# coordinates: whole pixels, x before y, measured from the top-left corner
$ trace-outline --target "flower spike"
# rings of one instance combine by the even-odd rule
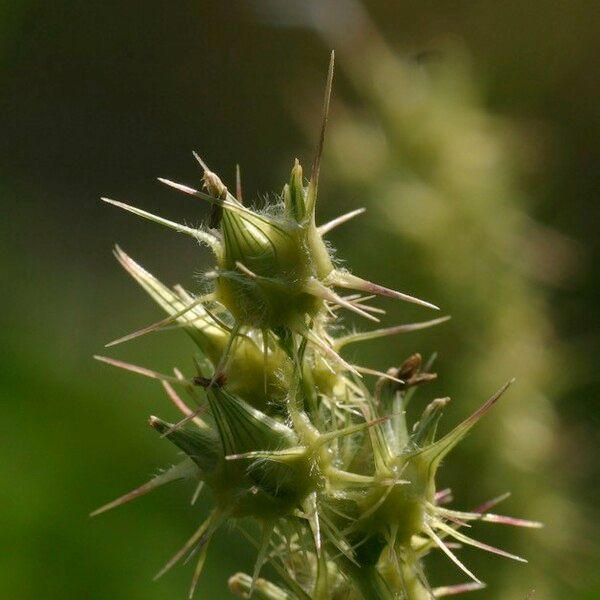
[[[408,419],[407,407],[424,384],[438,377],[430,371],[435,355],[424,366],[421,354],[413,351],[399,366],[375,368],[359,366],[339,354],[351,344],[424,329],[446,322],[447,317],[353,333],[340,323],[341,308],[377,323],[385,311],[369,302],[378,295],[438,309],[431,303],[362,279],[336,266],[333,252],[322,236],[365,211],[357,208],[317,227],[315,211],[334,72],[333,52],[328,70],[320,133],[307,186],[300,161],[295,160],[282,192],[261,211],[243,203],[240,169],[236,167],[235,196],[197,153],[192,153],[202,169],[201,181],[193,187],[160,178],[162,183],[208,203],[208,228],[191,228],[113,200],[104,201],[206,243],[214,253],[214,263],[203,276],[202,291],[193,293],[178,285],[167,287],[117,246],[113,252],[123,268],[167,314],[161,320],[112,342],[110,346],[159,330],[180,328],[194,341],[193,376],[187,377],[176,367],[171,374],[97,355],[99,361],[159,381],[169,400],[183,414],[175,424],[150,416],[150,426],[185,455],[182,461],[134,490],[94,511],[95,516],[173,481],[190,478],[194,484],[192,506],[203,488],[208,488],[214,508],[156,576],[160,577],[179,561],[196,560],[189,593],[192,598],[205,565],[210,541],[220,526],[230,520],[257,549],[253,575],[236,574],[230,581],[230,589],[240,597],[261,600],[327,600],[333,596],[353,600],[377,600],[437,598],[480,589],[485,586],[459,559],[454,550],[466,545],[521,562],[525,559],[470,537],[478,521],[533,528],[541,523],[494,514],[489,511],[506,496],[500,496],[471,511],[453,510],[451,490],[436,490],[436,474],[443,458],[459,443],[509,386],[505,385],[466,420],[436,441],[437,427],[450,398],[445,397],[426,402],[419,420]],[[475,582],[433,588],[426,577],[425,560],[438,548]],[[253,521],[263,532],[258,541],[244,531],[240,519]],[[277,586],[259,577],[267,563],[279,577]]]

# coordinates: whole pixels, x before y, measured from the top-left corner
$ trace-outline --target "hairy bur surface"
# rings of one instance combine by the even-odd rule
[[[431,400],[412,427],[406,421],[406,409],[419,386],[435,378],[430,359],[425,365],[418,353],[384,372],[349,363],[341,351],[351,343],[413,331],[442,323],[446,318],[340,335],[339,314],[343,308],[375,322],[383,311],[368,303],[378,294],[436,309],[433,304],[370,282],[336,266],[323,235],[363,211],[354,211],[318,227],[315,218],[319,173],[333,74],[333,53],[327,81],[320,139],[308,183],[297,160],[277,201],[261,212],[243,205],[239,172],[234,196],[197,155],[203,170],[203,191],[162,179],[167,185],[211,203],[209,226],[194,230],[114,200],[103,200],[188,235],[207,245],[215,256],[215,268],[205,275],[213,290],[198,297],[179,286],[169,289],[117,247],[114,253],[122,266],[167,314],[166,318],[108,344],[116,345],[170,325],[182,328],[197,345],[196,372],[188,377],[176,368],[172,376],[103,356],[99,360],[158,380],[183,417],[175,424],[150,416],[150,426],[182,451],[182,460],[144,485],[92,513],[97,515],[177,479],[195,481],[194,502],[203,487],[210,489],[215,506],[184,545],[156,576],[160,576],[180,560],[193,555],[197,561],[189,594],[194,595],[211,539],[225,522],[233,522],[258,550],[253,575],[237,573],[229,580],[229,588],[239,596],[272,600],[316,598],[413,599],[434,598],[479,589],[485,585],[457,558],[456,545],[469,545],[519,561],[523,559],[478,541],[462,532],[475,520],[538,528],[539,524],[489,513],[501,497],[469,512],[447,509],[452,492],[436,489],[435,477],[442,460],[499,399],[509,382],[452,431],[436,440],[436,427],[449,398]],[[467,583],[434,588],[429,582],[424,559],[435,550],[445,553],[471,581]],[[268,561],[280,579],[270,583],[259,576]],[[246,518],[254,519],[262,533],[257,539],[245,528]],[[378,377],[374,386],[367,385],[362,375]]]

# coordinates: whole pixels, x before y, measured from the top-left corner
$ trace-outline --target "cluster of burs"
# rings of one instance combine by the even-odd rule
[[[484,584],[459,560],[455,550],[460,545],[470,545],[517,560],[523,559],[469,537],[463,531],[475,520],[535,528],[540,524],[490,513],[502,496],[470,511],[450,510],[451,490],[436,490],[435,475],[441,461],[500,397],[508,383],[451,432],[436,440],[436,427],[449,398],[433,399],[411,427],[406,423],[406,410],[418,386],[436,377],[416,353],[400,366],[378,371],[351,363],[342,354],[348,344],[437,325],[443,318],[362,332],[342,332],[338,314],[345,309],[375,322],[383,311],[368,302],[376,296],[386,296],[436,309],[434,305],[368,281],[337,267],[323,235],[363,211],[353,211],[319,227],[315,218],[320,163],[333,73],[333,55],[328,76],[320,140],[308,181],[297,160],[279,198],[261,211],[244,206],[238,172],[235,196],[203,162],[203,191],[162,179],[165,184],[211,203],[208,226],[192,229],[110,199],[105,201],[186,234],[207,245],[215,256],[215,268],[206,274],[205,293],[196,296],[179,286],[166,287],[119,248],[114,251],[120,264],[168,314],[167,318],[111,343],[116,344],[165,327],[181,326],[197,345],[196,372],[165,374],[103,356],[102,361],[158,380],[184,417],[174,424],[152,416],[149,425],[182,451],[184,459],[145,484],[93,513],[101,513],[172,481],[187,479],[195,482],[194,501],[203,487],[209,488],[214,508],[156,577],[189,555],[196,560],[189,597],[195,592],[213,534],[225,523],[233,523],[257,550],[254,573],[232,575],[229,590],[243,598],[252,597],[265,600],[435,598],[483,588]],[[444,552],[469,578],[468,582],[434,588],[429,582],[424,558],[433,550]],[[262,567],[268,563],[277,583],[260,577]],[[372,387],[365,379],[375,377]]]

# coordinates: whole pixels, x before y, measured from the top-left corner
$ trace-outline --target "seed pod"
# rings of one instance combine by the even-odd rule
[[[174,428],[174,426],[154,416],[150,418],[150,426],[166,437],[179,448],[197,464],[201,471],[203,477],[210,476],[215,470],[223,459],[223,452],[218,438],[214,433],[201,430],[197,428],[192,429],[185,427]]]

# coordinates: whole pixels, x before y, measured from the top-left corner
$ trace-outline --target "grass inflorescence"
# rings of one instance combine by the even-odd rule
[[[436,437],[437,426],[449,398],[432,399],[415,423],[407,423],[406,409],[419,387],[434,379],[433,360],[425,361],[416,353],[400,365],[379,371],[350,362],[343,354],[346,346],[378,337],[386,337],[441,324],[447,317],[347,334],[340,328],[340,312],[345,309],[377,323],[382,310],[370,302],[377,296],[385,296],[437,310],[434,304],[371,282],[337,266],[324,235],[362,211],[354,211],[322,225],[315,223],[319,175],[333,75],[333,53],[326,88],[321,134],[308,182],[297,159],[281,193],[266,210],[258,211],[243,204],[239,176],[234,195],[197,155],[203,171],[203,190],[161,179],[164,184],[208,202],[212,208],[208,225],[198,229],[181,225],[111,199],[105,201],[185,234],[208,246],[216,262],[205,277],[211,289],[199,296],[177,286],[170,290],[117,246],[114,254],[123,267],[165,311],[168,317],[108,344],[112,346],[166,327],[181,326],[197,345],[196,371],[189,376],[177,369],[170,375],[102,356],[102,361],[158,380],[183,417],[173,424],[152,415],[149,425],[184,453],[182,461],[126,495],[97,510],[94,515],[123,504],[169,482],[184,479],[195,481],[194,501],[204,486],[212,492],[214,507],[157,576],[192,554],[196,561],[189,597],[196,589],[213,535],[227,522],[234,522],[258,551],[253,574],[233,574],[228,587],[239,596],[276,600],[345,598],[414,600],[439,597],[482,588],[485,584],[457,557],[456,545],[469,545],[519,561],[523,559],[463,533],[475,520],[538,528],[539,523],[499,515],[490,512],[503,496],[468,511],[451,510],[452,491],[436,489],[436,473],[443,459],[493,406],[512,382],[506,383],[473,414],[444,436]],[[470,580],[466,583],[435,588],[430,584],[424,559],[434,550],[443,551]],[[244,517],[257,521],[261,533],[257,538],[243,528]],[[259,576],[268,562],[280,578],[270,583]],[[365,376],[376,376],[376,383],[368,386]]]

